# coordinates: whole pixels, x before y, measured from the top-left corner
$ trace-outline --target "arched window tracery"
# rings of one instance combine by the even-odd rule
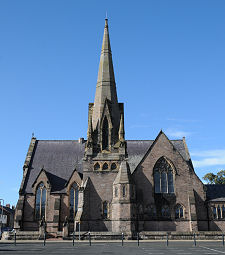
[[[156,209],[155,205],[147,205],[147,209],[146,207],[147,211],[147,214],[151,217],[149,218],[153,218],[156,217],[157,213],[156,215]]]
[[[42,182],[38,185],[37,189],[36,194],[35,216],[38,221],[44,217],[45,219],[46,202],[46,198],[47,194],[46,189],[43,182]]]
[[[170,209],[168,205],[164,205],[163,207],[162,205],[161,214],[164,219],[165,218],[170,218]]]
[[[175,209],[175,218],[177,219],[184,218],[184,209],[182,205],[178,204]]]
[[[70,191],[70,219],[74,219],[78,209],[78,204],[79,192],[78,185],[75,183],[71,186]]]
[[[174,172],[172,166],[168,161],[166,158],[162,157],[156,163],[154,167],[154,181],[155,193],[174,193]]]

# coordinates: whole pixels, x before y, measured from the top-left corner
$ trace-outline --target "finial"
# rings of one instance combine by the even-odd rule
[[[105,19],[107,20],[108,19],[107,14],[107,10],[106,13]]]
[[[32,132],[32,138],[34,138],[34,132]]]

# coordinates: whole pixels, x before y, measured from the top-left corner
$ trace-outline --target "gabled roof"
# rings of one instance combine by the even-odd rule
[[[58,193],[65,192],[65,185],[68,181],[72,174],[75,168],[81,176],[83,171],[82,166],[82,160],[84,155],[85,147],[85,143],[79,143],[79,141],[71,140],[36,140],[36,144],[33,153],[26,179],[24,183],[24,187],[23,191],[26,193],[32,193],[32,186],[34,182],[37,178],[41,171],[44,165],[45,171],[51,185],[51,193]],[[127,140],[128,163],[130,167],[131,174],[136,168],[155,140]],[[187,154],[183,140],[170,140],[170,141],[183,157],[186,161],[190,160]]]
[[[225,201],[225,184],[207,184],[205,185],[206,189],[206,197],[208,201]]]
[[[79,173],[82,173],[82,159],[84,154],[85,144],[80,143],[74,140],[51,140],[53,141],[45,140],[37,140],[36,145],[28,171],[27,177],[25,182],[24,189],[25,193],[32,193],[32,185],[40,173],[43,165],[49,180],[51,184],[51,192],[64,192],[65,184],[68,180],[75,168]]]
[[[161,130],[160,132],[156,139],[154,140],[127,140],[127,146],[128,158],[128,162],[130,167],[131,173],[135,170],[138,165],[146,154],[149,149],[150,151],[151,146],[153,146],[153,144],[162,133],[164,134]],[[183,159],[189,163],[190,163],[190,157],[187,149],[183,140],[170,140],[168,139],[174,147],[180,154],[183,158]]]

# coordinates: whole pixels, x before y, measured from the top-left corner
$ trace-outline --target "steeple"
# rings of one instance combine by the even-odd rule
[[[96,88],[95,98],[93,110],[92,121],[93,130],[96,130],[98,124],[99,126],[100,124],[106,101],[108,101],[111,112],[112,123],[115,130],[118,130],[119,126],[120,118],[120,114],[117,96],[115,80],[114,73],[112,57],[108,27],[108,19],[105,19],[105,24],[103,40],[99,66],[98,76]]]

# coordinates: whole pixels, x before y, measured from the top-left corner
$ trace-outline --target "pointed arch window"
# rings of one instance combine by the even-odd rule
[[[147,213],[150,217],[151,218],[157,217],[156,216],[156,209],[155,205],[147,205],[147,209],[146,207],[147,211]]]
[[[182,205],[178,204],[175,209],[175,218],[177,219],[184,218],[184,209]]]
[[[108,164],[105,162],[103,165],[102,169],[104,170],[108,170]]]
[[[124,184],[122,187],[122,194],[124,198],[126,195],[126,186]]]
[[[115,170],[117,167],[116,163],[112,163],[111,166],[111,170]]]
[[[161,214],[164,219],[165,218],[170,218],[170,209],[168,205],[164,205],[163,207],[162,205]]]
[[[98,162],[94,165],[94,170],[99,170],[100,168],[100,166]]]
[[[102,135],[102,148],[103,150],[107,150],[109,146],[109,132],[108,121],[106,117],[105,117],[103,122]]]
[[[155,193],[174,193],[174,172],[172,166],[168,161],[166,158],[162,157],[156,163],[154,167],[154,181]]]
[[[103,218],[105,219],[109,218],[109,203],[106,201],[104,201],[103,204]]]
[[[74,219],[78,209],[78,198],[79,192],[78,185],[75,183],[71,186],[70,191],[70,219]]]
[[[36,197],[35,216],[38,221],[39,220],[43,218],[44,217],[45,219],[46,203],[46,196],[47,194],[46,189],[42,181],[38,186],[37,189],[36,193]]]
[[[114,194],[116,198],[118,195],[118,189],[119,188],[115,187],[115,191]]]

